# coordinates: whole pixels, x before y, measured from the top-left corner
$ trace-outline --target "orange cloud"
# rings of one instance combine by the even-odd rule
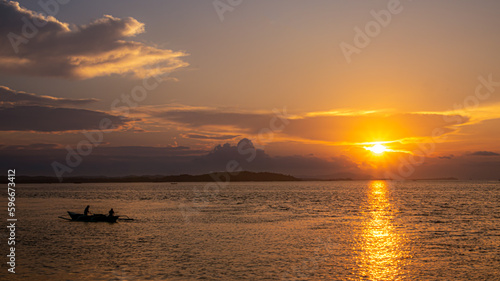
[[[0,35],[8,40],[0,40],[0,72],[11,74],[60,77],[74,79],[84,79],[115,74],[122,75],[129,75],[140,78],[170,72],[189,65],[180,58],[188,54],[165,49],[161,49],[138,42],[128,41],[124,39],[144,32],[144,24],[131,17],[122,19],[107,15],[87,25],[78,26],[61,22],[53,17],[46,17],[24,8],[16,2],[0,1]],[[38,28],[36,24],[44,26]],[[24,31],[30,30],[29,34]]]
[[[304,143],[314,143],[328,145],[353,146],[360,146],[376,142],[396,142],[403,144],[425,142],[434,137],[449,134],[458,130],[453,126],[457,123],[451,123],[446,119],[454,116],[439,114],[392,113],[361,111],[330,111],[317,113],[313,112],[299,115],[287,115],[285,119],[286,125],[280,130],[274,132],[273,141],[294,141]],[[223,110],[211,108],[178,107],[150,108],[142,110],[140,117],[167,124],[175,124],[180,128],[190,131],[194,129],[210,133],[218,133],[222,132],[250,136],[258,136],[262,130],[271,127],[271,121],[276,118],[274,113]],[[457,115],[456,119],[461,119],[461,125],[469,122],[469,117]]]

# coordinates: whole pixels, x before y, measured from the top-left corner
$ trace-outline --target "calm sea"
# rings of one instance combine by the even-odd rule
[[[307,280],[500,280],[500,182],[420,181],[416,182],[355,181],[343,182],[232,183],[222,186],[193,183],[63,184],[29,184],[17,186],[16,274],[7,273],[7,230],[3,227],[0,249],[3,257],[0,280]],[[120,215],[128,215],[136,220],[113,223],[68,222],[57,217],[67,215],[66,210],[82,212],[87,204],[94,213],[106,213],[111,207]],[[0,212],[7,226],[6,199],[2,196],[5,207]]]

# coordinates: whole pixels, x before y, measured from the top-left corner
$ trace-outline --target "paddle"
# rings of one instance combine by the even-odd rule
[[[130,216],[124,215],[120,215],[118,219],[121,220],[127,221],[131,221],[135,219],[128,217]],[[127,217],[125,218],[120,218],[122,217]]]
[[[73,219],[70,219],[60,216],[57,217],[63,219],[70,221]]]

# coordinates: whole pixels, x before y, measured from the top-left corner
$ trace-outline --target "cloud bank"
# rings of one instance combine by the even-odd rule
[[[15,105],[36,106],[34,105],[43,106],[80,106],[89,104],[99,101],[96,99],[91,98],[87,99],[80,99],[58,98],[50,96],[46,96],[33,94],[20,91],[16,91],[4,86],[0,86],[0,105],[3,106],[11,105]]]
[[[113,125],[113,127],[118,127],[126,124],[130,120],[99,111],[76,108],[72,108],[97,101],[94,99],[75,99],[59,98],[48,96],[42,96],[30,93],[19,92],[0,85],[0,131],[21,131],[54,132],[80,130],[98,130],[102,120],[109,120]]]
[[[384,113],[370,112],[346,115],[342,114],[307,114],[299,116],[279,116],[286,119],[286,125],[279,133],[289,139],[351,144],[384,140],[392,141],[430,137],[438,129],[441,135],[455,131],[457,128],[450,128],[458,123],[447,122],[451,119],[460,119],[460,124],[466,124],[470,117],[441,114],[399,113]],[[169,109],[152,111],[148,113],[151,117],[181,125],[188,129],[204,130],[208,132],[214,132],[226,130],[242,134],[258,134],[262,129],[271,127],[271,121],[277,116],[272,113],[233,112],[216,109],[188,109]]]
[[[489,151],[477,151],[472,153],[469,155],[478,156],[500,156],[500,154],[498,153],[493,152]]]
[[[188,54],[165,49],[161,49],[138,42],[124,40],[144,32],[144,24],[131,17],[122,19],[107,15],[88,24],[80,26],[62,22],[51,16],[46,16],[19,6],[19,2],[0,0],[0,36],[4,39],[0,40],[0,72],[7,74],[60,77],[71,79],[84,79],[115,74],[124,75],[128,74],[139,78],[168,72],[189,65],[180,58]]]
[[[0,131],[28,131],[49,132],[60,131],[83,130],[100,130],[101,119],[109,119],[115,127],[125,124],[121,118],[102,112],[81,109],[63,108],[54,108],[38,106],[18,106],[9,108],[0,108]]]
[[[191,174],[199,174],[226,170],[227,162],[232,161],[237,161],[243,170],[276,172],[297,175],[330,175],[334,177],[358,176],[362,173],[353,162],[346,158],[339,157],[324,159],[316,157],[295,155],[274,157],[269,155],[263,150],[255,148],[249,139],[243,139],[236,145],[228,143],[215,146],[211,151],[197,150],[186,147],[161,147],[127,146],[117,147],[101,146],[95,147],[91,154],[85,157],[81,164],[72,172],[64,176],[91,175],[100,175],[104,170],[107,176],[140,175],[153,175],[158,174],[165,175],[186,173]],[[64,161],[67,153],[66,149],[55,144],[35,144],[26,146],[14,146],[0,145],[0,167],[7,163],[11,166],[23,167],[23,174],[53,176],[54,172],[50,166],[53,161]],[[245,152],[238,151],[238,146],[243,147]]]
[[[221,171],[225,171],[229,161],[236,161],[242,170],[275,172],[294,175],[300,177],[316,177],[325,179],[340,178],[367,179],[372,175],[377,176],[369,169],[361,166],[345,156],[324,158],[308,155],[271,156],[261,149],[255,148],[250,140],[243,139],[237,144],[226,143],[215,146],[211,151],[197,150],[182,146],[174,147],[124,146],[119,147],[101,146],[95,147],[91,154],[85,157],[81,164],[65,176],[99,175],[114,176],[137,175],[152,175],[197,174]],[[500,165],[500,156],[490,156],[485,160],[473,155],[464,154],[453,157],[429,157],[421,166],[415,166],[416,171],[411,178],[455,177],[461,179],[498,179],[498,169]],[[34,175],[55,176],[51,166],[52,161],[64,161],[68,151],[58,144],[37,143],[30,145],[0,145],[0,168],[22,167],[23,174]]]

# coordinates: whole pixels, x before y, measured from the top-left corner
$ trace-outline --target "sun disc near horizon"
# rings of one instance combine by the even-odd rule
[[[370,147],[364,147],[365,149],[370,151],[376,154],[381,154],[387,151],[390,151],[384,145],[380,144],[376,144]]]

